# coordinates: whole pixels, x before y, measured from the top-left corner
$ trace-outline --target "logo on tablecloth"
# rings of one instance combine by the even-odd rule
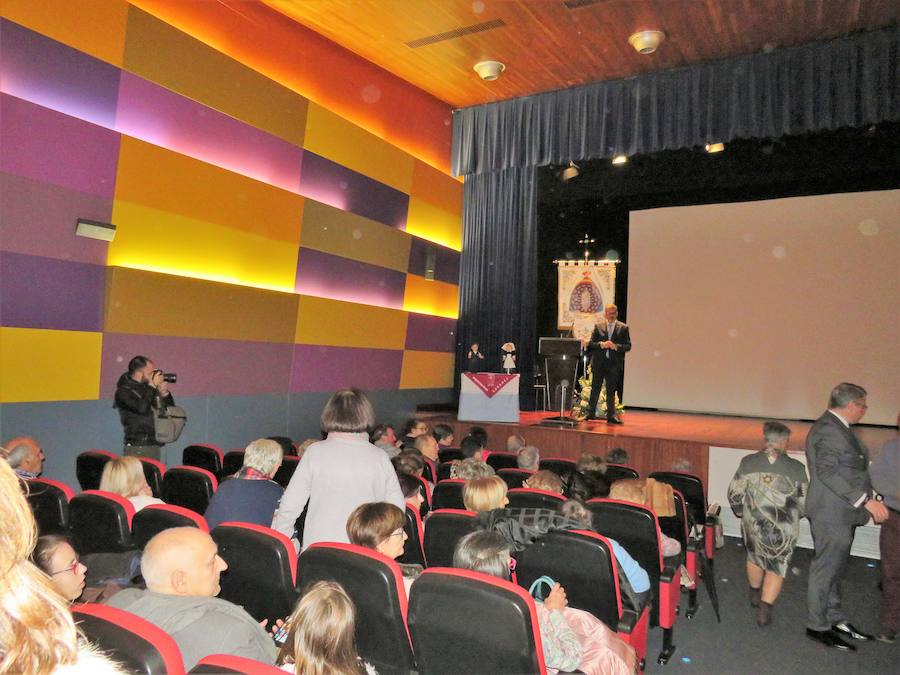
[[[518,376],[514,374],[484,373],[471,373],[467,372],[462,374],[471,381],[490,399],[507,384]]]

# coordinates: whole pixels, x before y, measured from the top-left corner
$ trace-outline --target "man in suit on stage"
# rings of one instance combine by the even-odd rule
[[[887,519],[887,509],[873,490],[869,475],[869,452],[852,432],[851,426],[861,420],[866,411],[866,390],[854,384],[843,383],[832,389],[828,409],[812,426],[806,439],[806,452],[810,483],[806,504],[806,514],[809,519],[815,550],[809,576],[807,636],[830,647],[845,651],[854,651],[855,647],[845,639],[870,640],[872,636],[861,632],[848,622],[841,608],[841,583],[849,561],[850,551],[856,527],[865,524],[871,519],[877,524]]]
[[[631,348],[630,332],[627,325],[617,320],[617,307],[611,304],[605,307],[604,320],[595,326],[587,347],[592,353],[591,367],[592,371],[592,384],[587,419],[597,419],[595,412],[601,387],[601,383],[605,383],[607,395],[607,422],[611,424],[622,424],[621,420],[616,416],[615,397],[616,392],[621,402],[624,370],[625,355]]]

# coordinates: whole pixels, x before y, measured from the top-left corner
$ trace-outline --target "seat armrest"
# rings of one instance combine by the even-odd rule
[[[629,634],[633,631],[639,620],[639,615],[635,612],[631,610],[624,610],[619,620],[616,630],[616,632],[622,634],[622,633]]]
[[[660,576],[660,580],[661,584],[667,583],[672,581],[676,576],[677,571],[677,567],[673,565],[666,565],[663,569]]]
[[[674,626],[678,604],[680,596],[680,574],[678,569],[667,565],[663,570],[660,577],[660,583],[658,600],[659,604],[659,625],[663,628],[669,628]]]

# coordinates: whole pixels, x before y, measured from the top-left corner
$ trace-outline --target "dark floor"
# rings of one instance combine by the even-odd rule
[[[661,630],[652,629],[649,634],[646,673],[761,674],[765,673],[822,675],[833,672],[843,675],[900,673],[900,643],[889,645],[877,642],[856,643],[859,649],[853,654],[829,649],[805,637],[807,576],[812,552],[798,548],[793,561],[793,569],[774,608],[772,625],[764,629],[757,627],[754,612],[749,605],[744,567],[746,558],[739,539],[727,538],[725,547],[716,552],[715,575],[720,604],[722,623],[718,624],[702,583],[699,590],[700,610],[691,621],[679,615],[673,639],[678,649],[667,665],[658,665],[655,660],[661,648]],[[861,630],[874,633],[878,631],[878,612],[880,600],[878,563],[867,559],[852,558],[844,586],[844,605],[851,621]],[[686,595],[681,606],[686,607]]]

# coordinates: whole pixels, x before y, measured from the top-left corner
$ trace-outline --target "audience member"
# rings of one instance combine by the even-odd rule
[[[561,478],[553,472],[548,470],[539,470],[530,476],[523,483],[523,487],[533,489],[543,490],[552,492],[563,495],[563,483]]]
[[[608,452],[606,459],[608,463],[624,465],[629,463],[629,457],[627,451],[622,448],[614,448]]]
[[[124,675],[125,671],[97,652],[79,636],[68,606],[68,600],[61,596],[45,573],[33,564],[29,558],[33,552],[36,538],[36,526],[33,515],[22,489],[21,481],[6,461],[0,461],[0,576],[0,673],[53,673],[57,675],[75,675],[82,673],[105,675]]]
[[[496,474],[495,470],[485,462],[473,457],[460,460],[455,466],[451,467],[451,476],[458,479],[469,480],[491,476]]]
[[[285,641],[279,652],[276,662],[282,670],[300,675],[378,675],[373,667],[360,659],[355,647],[355,606],[340,584],[329,581],[319,581],[309,587],[286,622],[287,632]]]
[[[633,650],[600,621],[586,612],[569,608],[564,588],[557,582],[543,601],[535,603],[545,665],[549,669],[584,672],[593,675],[632,675],[636,670],[636,658]],[[487,531],[469,533],[459,541],[454,552],[454,567],[476,571],[509,581],[514,562],[508,543],[498,533]]]
[[[457,472],[462,461],[466,459],[472,458],[478,461],[484,461],[484,446],[479,437],[470,434],[464,438],[460,445],[460,451],[463,456],[463,460],[452,460],[450,468],[450,478],[458,478]]]
[[[135,456],[125,456],[113,459],[107,462],[102,471],[99,489],[119,495],[129,500],[137,511],[152,504],[163,504],[163,500],[152,496],[152,491],[146,480],[141,461]]]
[[[881,523],[880,534],[880,545],[883,595],[880,613],[880,632],[875,636],[878,641],[890,644],[895,643],[900,622],[900,436],[885,442],[880,456],[871,464],[870,471],[873,488],[884,497],[884,503],[888,511],[887,519]],[[900,428],[900,414],[896,420]]]
[[[424,486],[420,480],[413,475],[405,473],[397,473],[398,481],[405,500],[406,506],[412,507],[417,511],[421,510],[421,506],[425,501],[425,497],[423,493]]]
[[[405,541],[409,538],[404,529],[406,522],[406,512],[392,504],[384,502],[362,504],[356,508],[347,520],[346,531],[350,543],[375,550],[393,560],[403,555]],[[406,590],[408,592],[412,583],[422,571],[422,566],[413,564],[399,564],[401,569]]]
[[[374,413],[371,403],[364,393],[355,389],[342,389],[331,396],[321,415],[321,427],[327,438],[309,448],[300,462],[285,492],[273,521],[273,528],[290,537],[294,537],[296,521],[306,505],[307,513],[303,535],[303,549],[318,541],[347,542],[346,523],[351,512],[362,503],[387,501],[402,509],[404,501],[393,466],[382,450],[368,442],[367,429],[374,425]]]
[[[302,458],[309,447],[315,443],[320,442],[321,439],[309,438],[301,443],[297,448],[297,454],[298,458]]]
[[[536,471],[539,469],[540,459],[540,451],[536,446],[528,445],[518,450],[517,455],[517,465],[519,469],[532,471]]]
[[[61,535],[44,535],[37,539],[36,545],[31,557],[33,562],[50,578],[53,586],[61,596],[69,602],[73,602],[81,596],[85,588],[86,566],[80,561],[79,557],[67,538]]]
[[[677,472],[689,474],[693,474],[693,466],[691,461],[684,457],[680,457],[673,460],[671,469],[673,472]]]
[[[583,453],[576,462],[576,471],[580,472],[593,471],[600,472],[605,474],[607,467],[607,460],[600,456],[589,453]]]
[[[404,426],[401,442],[403,447],[413,447],[416,438],[429,432],[428,424],[422,418],[410,418]]]
[[[448,425],[442,424],[435,425],[432,433],[441,448],[452,447],[455,439],[453,429]]]
[[[509,502],[507,495],[508,487],[502,479],[496,476],[492,476],[468,481],[463,488],[463,499],[466,509],[479,513],[487,512],[505,507]]]
[[[526,445],[525,439],[521,436],[516,434],[513,434],[508,437],[506,444],[506,451],[510,453],[517,453],[521,449],[525,447]]]
[[[591,499],[608,497],[610,490],[610,483],[604,474],[598,471],[586,471],[576,471],[569,474],[565,483],[563,494],[568,498],[574,497],[585,502]]]
[[[727,494],[732,510],[740,520],[747,558],[746,571],[750,589],[750,605],[756,608],[756,620],[759,627],[770,624],[772,607],[781,590],[799,534],[799,521],[803,515],[808,479],[804,465],[786,455],[791,430],[782,423],[770,421],[763,424],[765,446],[762,451],[743,457],[729,485]]]
[[[422,455],[416,451],[405,451],[405,450],[391,460],[393,466],[397,473],[407,473],[415,476],[422,477],[424,470],[424,461]]]
[[[245,450],[242,468],[230,479],[222,482],[214,494],[205,512],[205,517],[210,529],[214,528],[223,522],[236,521],[261,525],[269,527],[284,492],[283,488],[272,479],[282,464],[284,456],[282,446],[272,439],[259,439],[250,443]]]
[[[25,480],[38,477],[42,474],[45,457],[42,449],[35,439],[31,437],[24,436],[11,439],[3,445],[3,455],[11,468],[15,471],[16,475]]]
[[[483,427],[475,425],[470,427],[467,433],[467,436],[473,436],[480,441],[481,448],[486,448],[488,444],[488,436],[487,432]]]
[[[613,482],[609,494],[609,498],[638,504],[645,506],[645,495],[643,487],[643,480],[626,479]],[[667,558],[679,555],[681,552],[681,543],[665,534],[660,531],[660,544],[662,556]]]
[[[282,450],[283,456],[293,456],[297,454],[292,439],[285,436],[270,436],[265,438],[267,440],[274,441],[279,444]]]
[[[439,462],[439,445],[435,438],[429,434],[424,434],[417,437],[414,442],[412,447],[420,453],[423,457],[435,462]]]
[[[389,425],[379,424],[372,431],[369,436],[369,442],[384,450],[390,459],[400,453],[400,448],[393,427]]]
[[[617,541],[609,537],[604,537],[609,541],[616,559],[620,566],[630,586],[636,597],[637,601],[641,607],[650,594],[650,581],[647,573]],[[594,530],[593,515],[581,500],[574,498],[562,505],[561,511],[564,516],[581,524],[584,529]]]
[[[142,559],[142,570],[147,589],[124,589],[110,599],[108,604],[135,614],[155,624],[172,636],[180,648],[186,669],[190,670],[201,659],[214,653],[241,656],[272,664],[277,653],[269,634],[241,607],[216,597],[220,591],[219,577],[228,566],[218,554],[216,544],[208,534],[192,527],[165,529],[152,538],[145,547]]]

